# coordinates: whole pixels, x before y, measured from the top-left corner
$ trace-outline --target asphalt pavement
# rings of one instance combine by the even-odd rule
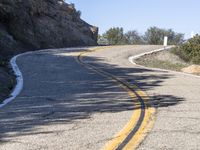
[[[7,105],[0,109],[0,150],[10,150],[17,149],[24,150],[53,149],[74,150],[79,149],[88,150],[101,149],[118,133],[123,129],[134,113],[136,108],[133,100],[126,90],[111,78],[106,77],[91,69],[86,68],[84,65],[77,61],[79,54],[86,50],[90,51],[81,59],[86,63],[125,81],[131,85],[137,85],[142,90],[148,94],[149,100],[146,105],[156,108],[154,125],[137,149],[200,149],[200,78],[185,75],[167,71],[155,70],[139,67],[132,64],[128,61],[128,57],[160,48],[162,46],[118,46],[116,47],[110,47],[100,50],[92,51],[93,48],[74,49],[70,50],[62,49],[49,50],[41,52],[36,52],[22,56],[17,59],[17,63],[24,77],[24,86],[22,91],[18,97]]]

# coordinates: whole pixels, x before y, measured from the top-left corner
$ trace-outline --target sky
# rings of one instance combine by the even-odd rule
[[[185,34],[185,38],[189,38],[191,36],[191,32],[194,31],[194,33],[200,33],[200,0],[141,0],[66,0],[66,2],[75,4],[76,9],[82,11],[81,18],[90,24],[94,25],[99,27],[99,33],[102,34],[107,30],[112,27],[124,27],[125,32],[129,30],[136,30],[143,35],[147,28],[152,26],[156,26],[160,28],[172,29],[177,32]]]

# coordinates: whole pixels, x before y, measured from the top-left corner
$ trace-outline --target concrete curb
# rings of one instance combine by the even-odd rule
[[[155,68],[146,67],[141,65],[136,64],[135,60],[145,55],[150,54],[161,51],[173,48],[175,46],[169,46],[165,48],[158,49],[148,52],[133,56],[129,57],[128,59],[130,63],[138,67],[143,67],[141,68],[149,69],[157,71],[162,71],[174,73],[181,75],[193,77],[198,78],[200,78],[200,76],[186,73],[175,71],[163,69]]]
[[[15,99],[18,94],[19,96],[19,94],[21,91],[23,87],[23,76],[19,68],[16,63],[17,58],[20,56],[24,55],[25,54],[20,54],[15,56],[10,60],[10,64],[13,70],[16,77],[17,84],[16,85],[13,91],[10,95],[9,98],[5,99],[0,105],[0,109],[1,108],[9,103],[14,99]]]
[[[150,51],[151,52],[146,52],[141,54],[129,57],[129,60],[132,64],[137,65],[134,60],[135,60],[145,55],[151,54],[157,52],[169,49],[175,47],[173,46],[168,46],[170,47],[162,48],[158,49]],[[139,65],[138,64],[138,66],[139,66]]]

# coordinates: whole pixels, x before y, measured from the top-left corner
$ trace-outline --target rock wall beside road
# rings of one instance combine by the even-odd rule
[[[80,12],[76,10],[72,4],[68,4],[61,0],[0,0],[0,55],[6,55],[16,53],[20,50],[27,49],[31,50],[35,49],[54,48],[63,47],[91,45],[97,45],[98,28],[88,24],[80,18]]]

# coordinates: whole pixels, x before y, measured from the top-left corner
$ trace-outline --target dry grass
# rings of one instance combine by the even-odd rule
[[[170,50],[166,50],[166,51],[157,52],[155,53],[143,56],[140,58],[136,60],[136,63],[147,67],[156,68],[171,70],[176,71],[181,71],[181,69],[187,67],[191,65],[191,64],[186,62],[181,59],[176,55],[172,53],[171,52]]]

